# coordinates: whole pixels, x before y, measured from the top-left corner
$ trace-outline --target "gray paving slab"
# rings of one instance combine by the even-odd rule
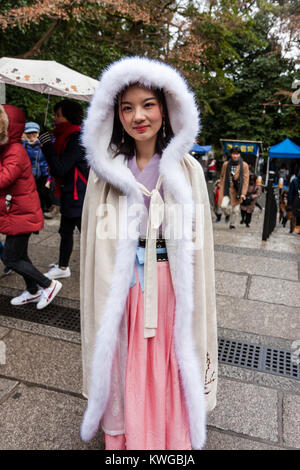
[[[220,377],[233,379],[242,382],[269,388],[275,390],[283,392],[292,393],[299,393],[299,381],[291,378],[283,377],[276,375],[267,373],[259,372],[245,368],[239,367],[223,364],[219,364],[219,370],[218,372]]]
[[[218,431],[208,428],[207,433],[207,437],[206,444],[203,450],[283,450],[283,448],[275,445],[272,445],[251,439],[247,439],[241,436],[231,435],[224,432]]]
[[[7,328],[0,326],[0,339],[1,339],[6,336],[9,331],[9,328]]]
[[[0,367],[6,364],[7,357],[6,350],[6,344],[3,338],[1,341],[0,339]]]
[[[40,246],[53,247],[59,248],[59,246],[61,238],[59,234],[60,233],[52,233],[48,232],[47,235],[49,235],[44,238],[42,236],[40,241],[37,237],[37,241]],[[74,243],[73,247],[76,251],[77,250],[79,249],[80,241],[80,237],[78,233],[74,233]]]
[[[214,244],[214,249],[215,253],[218,252],[222,252],[236,254],[243,256],[252,256],[262,258],[268,258],[278,260],[290,261],[300,263],[300,254],[297,254],[279,251],[265,250],[248,247],[232,246],[228,245]]]
[[[282,280],[279,282],[275,279],[258,276],[253,276],[251,279],[250,290],[249,288],[248,298],[251,300],[255,300],[294,307],[300,307],[299,281],[290,281]]]
[[[100,431],[91,442],[87,444],[82,441],[80,437],[80,425],[86,405],[86,401],[79,398],[64,394],[28,386],[21,384],[14,392],[4,403],[0,404],[0,420],[1,424],[0,445],[0,450],[81,450],[90,449],[99,450],[103,449],[103,441]]]
[[[1,374],[4,376],[37,384],[41,384],[72,392],[81,393],[81,350],[80,345],[60,340],[16,330],[12,330],[9,336],[5,338],[6,350],[6,364],[1,367]]]
[[[295,448],[300,449],[300,395],[290,394],[284,396],[283,401],[283,439],[285,444],[291,447]],[[299,394],[300,392],[300,386],[299,388]]]
[[[26,288],[25,283],[22,277],[15,273],[13,272],[8,275],[1,277],[0,278],[0,287],[7,287],[15,289],[18,289],[19,292],[15,295],[18,295]]]
[[[289,252],[296,254],[300,254],[300,244],[299,242],[300,236],[296,234],[289,234],[288,232],[281,235],[276,233],[272,234],[268,240],[265,246],[265,250]]]
[[[262,249],[263,247],[261,237],[259,233],[251,231],[249,232],[245,232],[244,228],[237,227],[237,230],[229,230],[228,226],[219,226],[219,224],[214,224],[214,243],[217,244],[233,246],[246,247],[257,249]]]
[[[278,441],[277,392],[271,389],[226,379],[221,377],[218,384],[217,406],[210,414],[208,418],[208,424],[217,428],[241,434],[276,442]]]
[[[46,244],[49,238],[53,237],[53,234],[54,233],[43,230],[36,234],[32,234],[29,239],[29,249],[36,244],[40,244],[43,240]]]
[[[300,338],[300,308],[280,305],[238,298],[234,299],[224,296],[217,295],[217,311],[218,327],[225,328],[247,332],[251,332],[260,335],[270,336],[295,340]]]
[[[239,298],[243,298],[245,294],[248,277],[247,275],[241,275],[232,273],[217,271],[215,273],[216,289],[216,293],[220,295],[226,295],[232,297]]]
[[[10,328],[35,334],[63,340],[68,342],[72,342],[77,344],[81,344],[81,338],[79,332],[67,330],[60,328],[32,322],[32,321],[23,320],[7,316],[0,316],[0,325],[4,325],[9,328],[0,327],[0,332],[2,328],[3,330],[10,331],[9,327]]]
[[[237,230],[231,230],[224,224],[214,224],[214,243],[220,245],[224,245],[257,249],[275,251],[280,251],[289,253],[300,254],[300,250],[299,235],[289,234],[287,229],[285,233],[277,229],[273,232],[267,241],[262,241],[262,225],[260,230],[254,230],[252,227],[250,231],[246,231],[244,227],[237,226]]]
[[[231,272],[253,274],[275,278],[293,280],[298,279],[298,262],[285,261],[274,259],[268,259],[258,256],[248,256],[237,254],[227,253],[216,251],[215,254],[215,269],[222,271],[227,271]]]
[[[293,340],[282,338],[272,336],[260,335],[254,333],[238,330],[234,330],[226,328],[218,327],[218,333],[219,337],[229,339],[248,342],[249,343],[258,344],[266,346],[277,347],[275,348],[282,349],[291,350],[294,339]]]
[[[59,250],[59,246],[46,246],[37,244],[31,246],[29,251],[29,255],[32,263],[36,265],[43,266],[43,272],[47,272],[49,268],[48,266],[53,263],[56,264],[58,263]],[[79,272],[80,251],[74,249],[72,252],[69,265],[72,272],[75,270]]]
[[[9,380],[2,378],[0,378],[0,403],[3,403],[9,396],[14,390],[17,387],[18,383],[17,381]],[[0,366],[0,374],[1,372],[1,364]],[[1,450],[1,445],[0,448]]]
[[[29,256],[32,262],[35,266],[39,265],[41,267],[42,265],[42,272],[44,272],[48,270],[48,265],[53,262],[56,262],[58,258],[58,248],[56,247],[52,247],[48,246],[46,249],[45,246],[38,244],[34,244],[29,247]]]

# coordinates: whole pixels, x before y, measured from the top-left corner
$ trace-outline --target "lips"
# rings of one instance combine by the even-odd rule
[[[140,126],[133,128],[138,132],[143,132],[147,130],[148,126]]]

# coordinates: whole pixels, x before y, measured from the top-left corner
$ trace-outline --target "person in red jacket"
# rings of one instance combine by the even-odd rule
[[[0,105],[0,232],[6,234],[6,238],[3,253],[3,262],[9,268],[23,276],[27,289],[19,296],[11,299],[11,305],[20,305],[30,302],[37,302],[37,308],[41,309],[47,306],[54,298],[63,285],[57,280],[50,280],[34,267],[28,256],[28,243],[31,234],[42,229],[44,223],[43,216],[29,157],[21,142],[21,138],[25,124],[25,114],[18,108],[11,105]]]

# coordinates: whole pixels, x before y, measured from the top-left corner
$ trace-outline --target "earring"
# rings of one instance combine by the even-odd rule
[[[125,132],[123,126],[122,129],[122,133],[121,144],[124,144],[125,138]]]
[[[166,138],[166,132],[165,123],[165,119],[163,116],[163,125],[162,123],[163,129],[163,138]]]

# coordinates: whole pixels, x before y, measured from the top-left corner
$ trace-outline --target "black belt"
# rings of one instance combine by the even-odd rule
[[[163,253],[156,253],[157,262],[164,261],[168,261],[168,256],[167,252]],[[166,248],[166,246],[165,239],[156,239],[156,248]],[[139,238],[139,246],[145,248],[146,246],[146,239],[144,238]]]
[[[157,238],[159,239],[156,239],[156,248],[166,248],[166,244],[165,239],[161,238]],[[147,239],[145,238],[139,238],[139,246],[145,248]]]
[[[166,253],[156,253],[157,262],[166,261],[168,261],[168,254]]]

